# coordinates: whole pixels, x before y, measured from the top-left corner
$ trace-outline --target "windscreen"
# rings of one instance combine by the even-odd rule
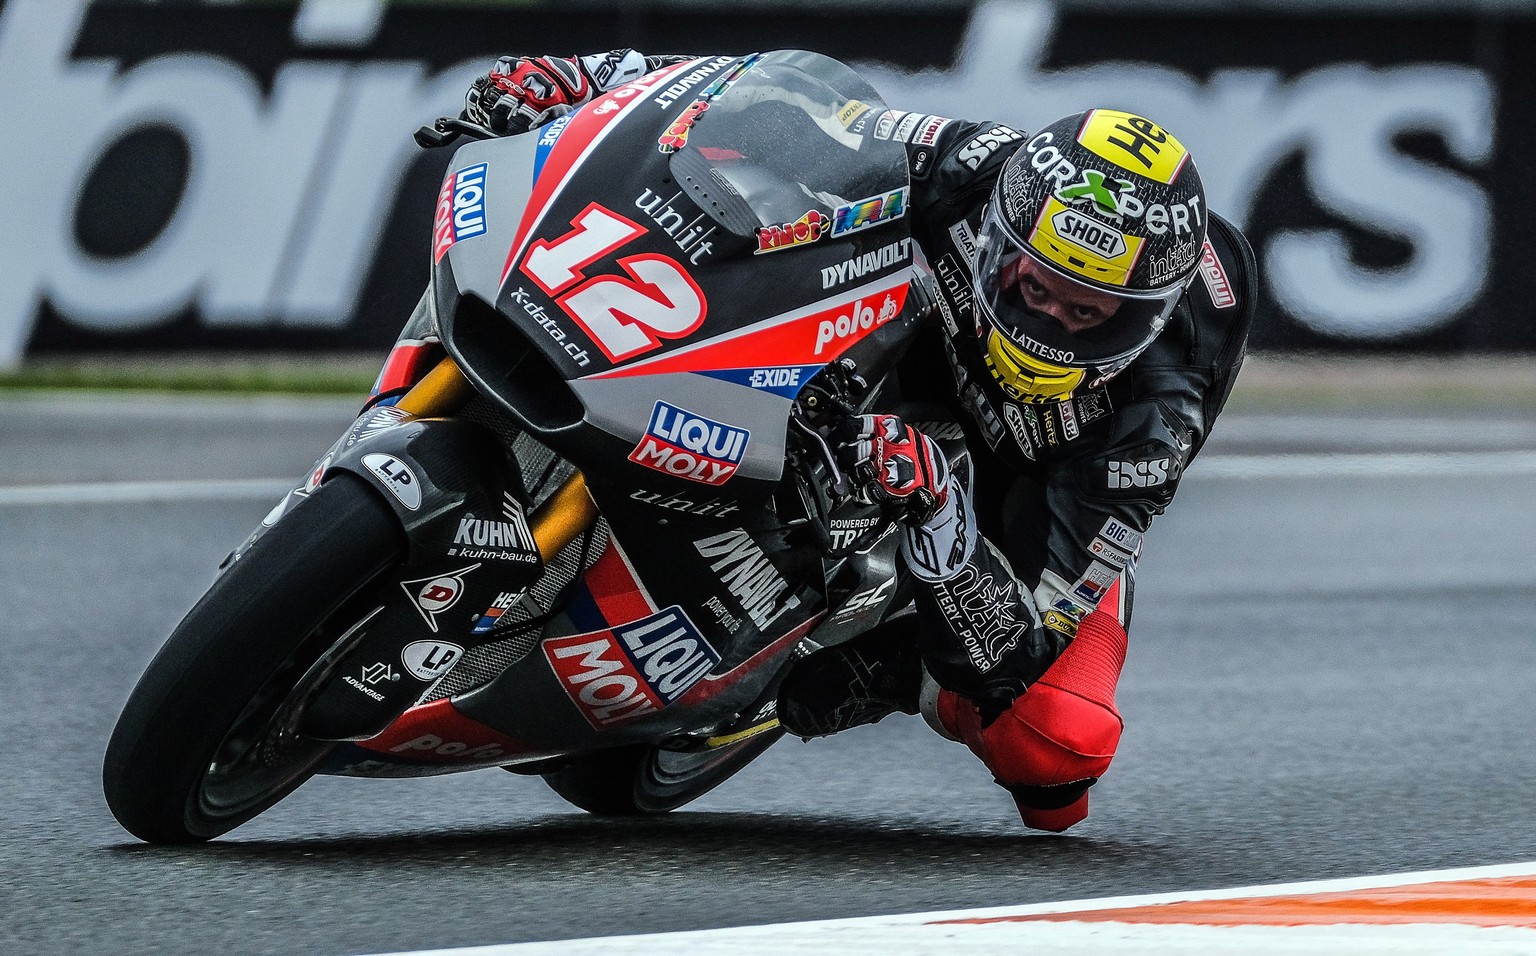
[[[907,186],[906,154],[900,145],[871,135],[885,106],[874,89],[848,67],[823,55],[802,51],[779,51],[746,58],[700,98],[708,105],[696,113],[685,144],[673,154],[670,167],[677,182],[692,192],[696,203],[727,229],[745,237],[762,227],[795,222],[814,212],[830,219],[834,210]]]

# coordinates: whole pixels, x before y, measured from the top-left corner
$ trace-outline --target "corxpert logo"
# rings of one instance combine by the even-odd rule
[[[548,663],[575,705],[595,728],[601,729],[657,712],[675,701],[720,662],[720,655],[711,647],[680,606],[673,606],[609,630],[546,640],[541,647]]]
[[[88,0],[9,0],[0,9],[0,103],[13,130],[54,129],[69,116],[67,136],[7,136],[0,143],[0,179],[27,186],[5,192],[0,235],[0,368],[17,362],[45,300],[67,321],[95,333],[134,333],[163,326],[191,308],[205,326],[249,330],[338,330],[350,323],[404,175],[418,153],[407,132],[436,116],[459,111],[464,88],[486,66],[483,55],[435,74],[423,62],[393,58],[351,62],[327,57],[324,50],[370,43],[368,30],[351,37],[305,33],[314,11],[344,6],[308,0],[293,25],[300,45],[323,43],[279,66],[270,83],[230,57],[200,52],[178,52],[127,65],[109,56],[74,56]],[[1464,315],[1485,291],[1492,248],[1492,202],[1480,182],[1493,156],[1496,102],[1491,77],[1468,65],[1419,61],[1375,68],[1363,62],[1323,63],[1301,71],[1271,67],[1218,69],[1201,76],[1146,62],[1108,61],[1060,70],[1047,67],[1057,26],[1057,8],[1040,0],[986,0],[975,7],[952,69],[911,74],[883,64],[853,64],[901,113],[881,116],[875,131],[893,137],[907,116],[916,117],[905,135],[921,139],[930,124],[976,103],[1000,103],[999,123],[964,145],[964,161],[978,164],[1017,134],[1097,102],[1144,113],[1177,133],[1199,163],[1210,209],[1248,227],[1264,190],[1299,158],[1307,198],[1332,220],[1273,231],[1261,251],[1265,284],[1288,317],[1308,329],[1345,340],[1375,341],[1436,330]],[[189,175],[159,229],[135,251],[106,258],[81,247],[78,227],[87,184],[125,138],[150,128],[171,132],[187,146]],[[760,231],[757,252],[773,251],[876,225],[905,210],[905,195],[859,200],[832,218],[816,213]],[[1346,228],[1390,238],[1405,248],[1400,261],[1380,268],[1355,261]],[[453,182],[453,235],[462,241],[480,222],[473,182]],[[1407,154],[1397,144],[1407,135],[1434,137],[1444,165]],[[372,11],[375,29],[381,7],[360,1],[346,7]],[[1071,232],[1091,244],[1114,237]]]

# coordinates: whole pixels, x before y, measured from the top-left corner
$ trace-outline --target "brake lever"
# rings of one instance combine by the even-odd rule
[[[439,148],[450,144],[465,136],[479,140],[498,138],[496,133],[487,128],[460,118],[444,116],[437,119],[429,126],[422,126],[414,134],[414,141],[423,149]]]
[[[789,421],[811,445],[827,468],[830,474],[834,476],[830,488],[840,501],[845,500],[853,493],[846,475],[839,466],[833,453],[823,436],[805,421],[798,412],[792,412]]]

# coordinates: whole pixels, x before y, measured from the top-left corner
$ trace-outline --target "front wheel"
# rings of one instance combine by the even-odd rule
[[[552,790],[575,806],[597,815],[631,815],[665,813],[695,800],[733,776],[785,734],[775,720],[758,732],[681,749],[649,744],[623,746],[592,754],[561,770],[542,775]]]
[[[371,585],[404,558],[405,538],[392,511],[362,479],[341,472],[290,511],[219,578],[181,622],[148,667],[128,701],[108,745],[103,770],[104,792],[113,814],[129,832],[151,844],[198,842],[216,837],[254,818],[306,781],[335,744],[301,737],[295,731],[310,695],[317,693],[342,653],[374,611]]]

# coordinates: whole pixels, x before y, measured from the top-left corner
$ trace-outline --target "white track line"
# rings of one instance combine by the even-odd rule
[[[1208,954],[1240,952],[1264,954],[1349,952],[1353,954],[1458,953],[1493,954],[1536,953],[1536,930],[1519,927],[1486,928],[1451,924],[1298,926],[1290,927],[1168,925],[1068,922],[1001,922],[959,925],[948,921],[990,919],[1092,911],[1173,903],[1354,891],[1456,880],[1491,879],[1536,875],[1536,863],[1517,864],[1202,891],[1091,899],[1006,907],[790,923],[709,930],[416,951],[395,956],[537,956],[543,954],[642,956],[683,951],[751,956],[801,951],[861,954],[915,953],[1002,954],[1081,954],[1098,952],[1139,956],[1174,952]]]
[[[42,485],[0,486],[0,506],[79,505],[110,503],[139,503],[276,498],[297,485],[295,479],[259,479],[113,482]]]
[[[1355,454],[1214,455],[1198,459],[1189,471],[1189,479],[1253,480],[1257,479],[1499,477],[1536,474],[1536,451],[1491,451],[1433,453]],[[38,485],[0,486],[0,507],[19,506],[163,502],[183,500],[225,500],[276,497],[296,483],[290,479],[264,478],[173,481],[136,481]]]

